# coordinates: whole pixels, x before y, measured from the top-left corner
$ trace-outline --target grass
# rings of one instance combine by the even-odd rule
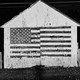
[[[18,80],[16,79],[21,80],[42,80],[40,79],[45,80],[51,80],[52,79],[53,80],[54,77],[54,80],[57,80],[55,79],[60,80],[67,80],[65,79],[69,80],[73,79],[80,80],[80,67],[72,67],[68,68],[60,67],[48,67],[38,66],[34,66],[36,67],[29,68],[15,69],[1,69],[0,72],[0,80]]]

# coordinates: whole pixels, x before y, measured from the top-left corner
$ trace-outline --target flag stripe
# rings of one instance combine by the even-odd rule
[[[71,31],[39,31],[42,33],[71,33]]]
[[[71,43],[54,43],[50,42],[52,43],[41,43],[41,45],[64,45],[62,44],[67,45],[71,45]]]
[[[59,49],[54,49],[52,50],[47,49],[43,50],[40,51],[44,52],[71,52],[71,49],[61,49],[63,50]]]
[[[60,33],[60,34],[48,33],[43,33],[45,34],[41,33],[40,32],[40,37],[43,36],[71,36],[71,34],[66,34]]]
[[[46,56],[55,57],[71,57],[71,54],[42,54],[42,56]]]
[[[40,39],[31,39],[31,42],[40,42]]]
[[[45,29],[69,29],[67,28],[71,29],[71,26],[53,26],[55,27],[51,26],[52,27],[49,26],[47,27],[31,27],[32,30],[36,30]]]
[[[59,52],[56,51],[54,52],[42,52],[41,55],[48,54],[48,55],[55,54],[55,55],[58,54],[56,55],[65,54],[71,54],[71,52],[63,52],[57,51]]]
[[[44,29],[40,29],[40,31],[71,31],[71,29],[63,29],[65,28],[61,29],[56,28],[58,29],[50,29],[42,28]]]
[[[44,38],[71,38],[71,36],[56,36],[52,35],[52,36],[47,35],[43,36],[45,35],[39,37]]]
[[[40,35],[39,31],[38,33],[31,33],[31,35]]]
[[[32,40],[36,39],[37,41],[37,39],[40,40],[40,37],[31,37],[31,41]]]
[[[38,48],[27,48],[23,50],[21,50],[23,49],[15,49],[12,51],[18,51],[16,50],[24,51],[24,50],[27,51],[40,51],[40,49]]]
[[[36,53],[34,54],[38,53],[37,54],[39,53],[40,55],[40,51],[39,51],[33,50],[35,51],[11,51],[11,53],[16,53],[14,54],[18,53],[22,53],[25,54],[23,53],[29,54]]]
[[[45,40],[53,40],[51,41],[56,40],[71,40],[71,38],[40,38],[40,41]]]
[[[44,50],[47,49],[51,50],[56,49],[65,49],[67,48],[65,47],[57,47],[59,48],[53,47],[42,47],[40,48]],[[66,49],[71,49],[71,47],[69,47]]]
[[[13,55],[15,56],[10,56],[10,58],[20,58],[24,57],[31,58],[40,58],[40,56],[25,56],[27,55],[22,56],[18,55],[20,56],[17,56]]]
[[[41,47],[71,47],[71,45],[41,45]]]
[[[11,49],[21,49],[32,48],[40,48],[40,46],[10,46]]]
[[[61,43],[71,43],[71,40],[56,40],[58,41],[54,40],[55,41],[51,40],[53,41],[47,40],[42,40],[41,43],[49,43],[53,42],[54,44],[54,42]]]

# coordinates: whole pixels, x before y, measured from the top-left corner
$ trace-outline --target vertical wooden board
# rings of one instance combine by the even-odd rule
[[[10,44],[10,28],[5,27],[4,32],[4,68],[9,68],[10,66],[9,62],[10,64],[10,48],[9,50]]]
[[[78,48],[77,43],[77,26],[72,25],[71,29],[72,27],[72,34],[71,32],[72,40],[72,62],[73,66],[77,66],[77,52]]]

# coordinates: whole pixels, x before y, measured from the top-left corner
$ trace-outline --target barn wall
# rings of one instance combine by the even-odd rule
[[[72,37],[71,41],[72,39],[71,46],[72,46],[71,49],[71,54],[70,52],[71,56],[72,57],[56,57],[58,56],[54,57],[50,57],[44,56],[45,57],[41,56],[40,58],[29,58],[25,57],[19,58],[12,58],[9,56],[16,55],[16,53],[14,54],[11,53],[12,49],[10,49],[10,46],[12,46],[12,44],[10,44],[10,28],[5,28],[4,31],[4,46],[5,44],[4,49],[4,68],[20,68],[31,67],[37,65],[41,64],[40,63],[40,61],[42,65],[49,66],[65,66],[63,67],[77,66],[77,30],[76,26],[72,26],[71,29],[72,30],[71,34],[72,36],[70,37]],[[23,45],[19,44],[14,44],[15,46],[19,45],[22,46],[26,46],[26,44],[21,44]],[[61,53],[57,53],[55,54],[59,54]],[[66,54],[68,54],[67,52]],[[53,53],[54,55],[54,52]]]
[[[26,10],[19,15],[15,18],[10,21],[5,25],[3,25],[4,29],[4,46],[5,44],[4,49],[4,67],[7,68],[20,68],[29,67],[33,66],[37,64],[39,65],[41,61],[42,66],[43,65],[48,66],[65,66],[63,67],[77,66],[77,26],[73,26],[78,24],[74,22],[59,12],[52,8],[42,2],[38,2],[37,4],[30,8]],[[42,56],[43,55],[44,55],[45,51],[43,54],[43,52],[39,52],[42,54],[41,56],[40,58],[29,58],[25,57],[19,58],[12,58],[9,56],[15,55],[17,54],[12,54],[12,49],[10,49],[10,46],[12,46],[10,43],[10,27],[13,28],[31,27],[60,27],[63,26],[71,26],[71,53],[70,51],[71,57],[60,57],[62,56],[56,57],[58,56],[54,57]],[[54,53],[53,51],[52,54],[64,54],[64,52]],[[26,46],[26,44],[19,44],[19,46]],[[44,44],[40,42],[40,46]],[[40,38],[40,40],[38,41],[40,41],[44,38]],[[40,48],[40,50],[45,50],[42,48]],[[41,28],[39,32],[42,32],[40,31],[44,29],[42,29]],[[49,40],[52,40],[52,38],[49,38]],[[69,52],[66,52],[66,54],[69,54]],[[46,54],[49,54],[47,51]],[[55,43],[52,44],[55,45]],[[59,43],[62,44],[64,43]],[[21,55],[23,54],[18,54]],[[63,33],[62,35],[64,35]],[[58,44],[57,42],[56,44]],[[15,46],[17,46],[16,44]],[[41,33],[40,34],[41,36]],[[54,37],[54,34],[53,35]]]

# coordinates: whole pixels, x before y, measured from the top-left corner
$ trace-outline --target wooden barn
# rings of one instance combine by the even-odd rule
[[[34,66],[39,65],[44,65],[48,67],[51,66],[55,66],[72,67],[77,67],[77,53],[78,49],[77,42],[77,27],[80,26],[79,24],[68,17],[53,7],[51,7],[45,3],[41,1],[37,1],[36,3],[32,5],[28,8],[26,9],[18,15],[13,18],[9,21],[0,27],[3,28],[4,28],[4,68],[25,68]]]

